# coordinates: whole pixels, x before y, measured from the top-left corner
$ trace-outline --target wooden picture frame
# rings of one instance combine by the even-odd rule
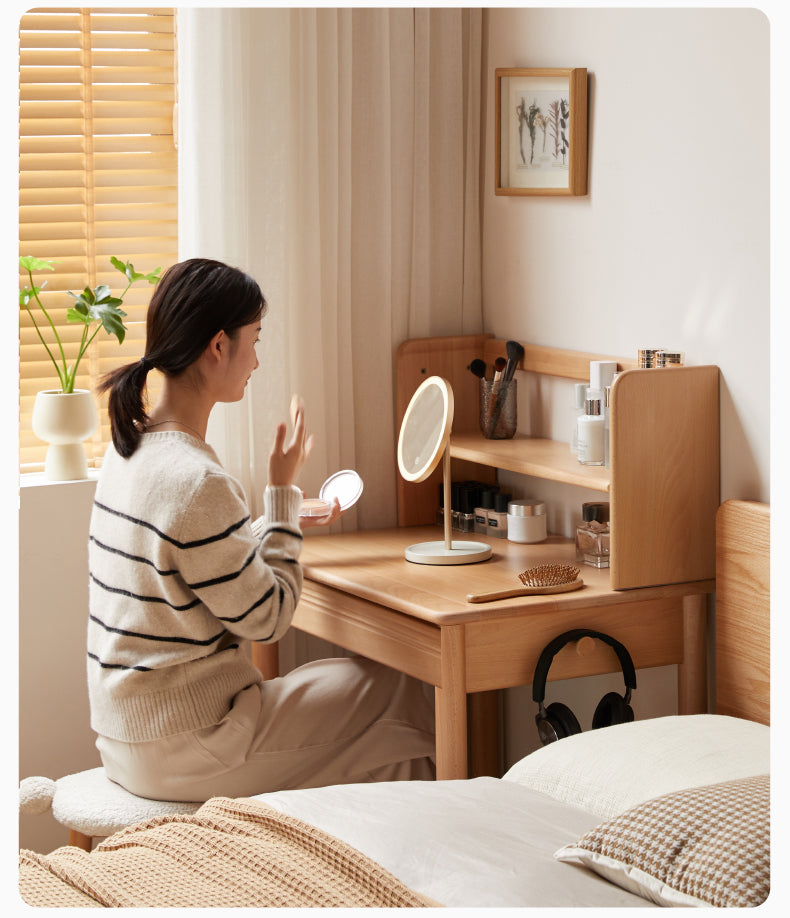
[[[495,76],[495,194],[500,195],[587,195],[587,68],[496,68]]]

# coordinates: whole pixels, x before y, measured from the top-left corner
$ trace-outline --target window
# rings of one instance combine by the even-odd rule
[[[109,264],[112,256],[131,261],[139,273],[174,264],[178,251],[178,174],[175,130],[176,78],[175,10],[171,9],[49,9],[31,10],[20,19],[19,216],[20,254],[56,261],[55,271],[34,276],[35,282],[48,281],[41,297],[58,329],[69,359],[75,357],[82,327],[66,321],[66,312],[73,302],[66,292],[107,283],[116,295],[125,287],[124,277]],[[32,434],[31,417],[35,395],[41,389],[59,389],[59,380],[27,314],[20,309],[20,470],[33,471],[42,468],[47,446]],[[142,356],[145,340],[145,312],[153,288],[143,281],[131,287],[124,300],[126,336],[123,344],[101,331],[80,364],[76,387],[94,389],[104,372]],[[106,407],[102,400],[97,434],[85,445],[89,465],[98,466],[110,438]],[[20,286],[30,283],[26,273],[20,273]]]

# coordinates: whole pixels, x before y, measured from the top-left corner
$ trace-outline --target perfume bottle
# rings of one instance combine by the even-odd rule
[[[610,544],[609,502],[590,502],[582,504],[582,521],[576,528],[576,560],[597,568],[604,568],[609,567]]]
[[[585,414],[580,416],[577,421],[578,441],[577,459],[582,465],[596,466],[604,465],[604,417],[602,411],[602,392],[598,389],[588,388],[586,393],[585,408]]]
[[[492,537],[497,538],[507,538],[508,522],[507,508],[512,495],[508,494],[496,493],[494,496],[494,508],[488,514],[488,527],[487,534]]]

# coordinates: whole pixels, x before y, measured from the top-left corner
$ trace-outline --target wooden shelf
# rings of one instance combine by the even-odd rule
[[[715,576],[715,517],[719,502],[719,372],[716,366],[689,366],[666,369],[635,369],[633,361],[536,346],[523,342],[524,356],[518,370],[571,379],[587,377],[591,359],[611,359],[621,370],[610,392],[610,468],[580,466],[566,443],[517,435],[513,440],[487,440],[478,427],[479,381],[469,370],[471,361],[482,354],[488,366],[506,351],[507,342],[487,334],[442,338],[412,339],[399,347],[396,367],[399,418],[416,388],[426,376],[436,374],[450,380],[456,403],[449,449],[459,478],[485,480],[498,469],[593,490],[605,495],[610,504],[611,539],[610,588],[620,590],[709,580]],[[420,483],[398,482],[398,517],[400,525],[426,525],[436,518],[441,470],[437,469],[433,476]]]
[[[517,436],[509,440],[489,440],[478,434],[451,434],[450,449],[453,457],[539,478],[587,488],[608,494],[610,483],[610,469],[602,467],[587,467],[580,464],[570,451],[569,444],[552,440]]]

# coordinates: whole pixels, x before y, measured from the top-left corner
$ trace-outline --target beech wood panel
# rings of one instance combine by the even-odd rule
[[[717,515],[716,661],[716,709],[718,713],[741,717],[766,724],[770,723],[770,509],[767,504],[729,499],[722,504]]]
[[[442,668],[441,659],[443,637],[439,628],[423,621],[348,595],[339,598],[337,591],[307,580],[292,623],[297,628],[373,660],[383,663],[433,685],[441,685]]]
[[[580,628],[600,631],[610,635],[627,647],[637,669],[667,665],[683,661],[682,599],[674,598],[586,607],[545,615],[471,623],[467,627],[467,683],[469,692],[531,684],[541,651],[554,638],[565,631]],[[548,677],[549,681],[621,671],[616,653],[607,645],[595,640],[587,652],[580,656],[573,644],[562,649],[553,660]]]
[[[524,349],[524,355],[517,368],[524,371],[582,381],[589,379],[591,361],[613,361],[617,363],[618,371],[637,368],[637,360],[588,352],[581,352],[535,345],[524,342],[519,342]],[[483,356],[489,366],[493,364],[497,357],[507,357],[506,340],[491,337],[485,341]]]
[[[715,521],[719,500],[719,373],[715,366],[627,371],[621,374],[612,386],[610,432],[611,482],[611,580],[614,590],[704,579],[715,576]]]
[[[567,443],[540,438],[531,438],[517,435],[510,440],[487,440],[479,433],[453,435],[450,443],[451,455],[478,463],[487,463],[499,469],[504,469],[542,479],[547,479],[607,493],[610,486],[610,470],[603,467],[589,467],[581,465],[570,452]]]

